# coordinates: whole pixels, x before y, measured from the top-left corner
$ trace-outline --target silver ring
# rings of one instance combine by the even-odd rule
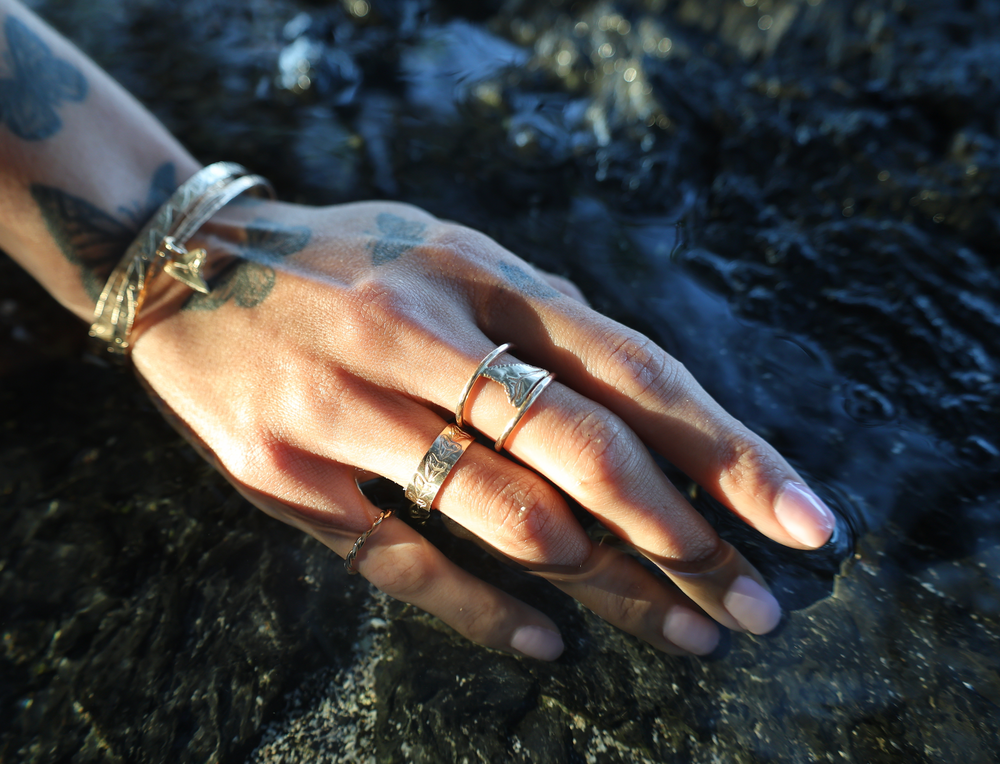
[[[469,446],[474,442],[474,438],[456,425],[450,423],[439,434],[423,457],[405,492],[406,498],[424,512],[429,512],[436,496],[450,472]]]
[[[455,411],[456,423],[459,427],[464,427],[465,423],[464,416],[464,407],[475,383],[483,374],[489,365],[494,360],[506,350],[514,348],[513,343],[506,343],[499,346],[484,357],[464,387],[462,391]]]
[[[501,451],[506,440],[518,424],[523,416],[544,390],[555,378],[555,373],[549,373],[539,381],[527,392],[525,397],[518,407],[514,417],[510,420],[501,434],[495,442],[494,447],[497,452]]]
[[[502,385],[509,402],[518,410],[493,445],[498,452],[502,449],[504,443],[528,409],[537,399],[541,393],[554,379],[555,375],[541,368],[522,363],[514,363],[490,366],[495,359],[506,350],[514,347],[512,343],[504,343],[484,357],[463,389],[456,410],[456,420],[459,426],[465,425],[464,410],[468,398],[477,380],[484,376]]]

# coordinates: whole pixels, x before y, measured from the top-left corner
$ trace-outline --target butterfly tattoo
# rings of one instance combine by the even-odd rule
[[[426,225],[420,222],[407,220],[399,216],[388,213],[380,213],[375,220],[379,230],[379,238],[372,242],[370,246],[373,265],[378,266],[397,259],[414,248],[424,243],[425,237]]]
[[[8,16],[4,25],[8,49],[4,55],[4,60],[13,77],[0,79],[0,123],[6,124],[13,133],[24,140],[35,141],[46,139],[59,131],[63,123],[54,108],[64,101],[77,102],[83,101],[88,91],[87,81],[79,70],[67,62],[54,56],[48,46],[25,24],[12,16]]]
[[[268,296],[275,283],[276,271],[267,262],[275,263],[305,248],[312,236],[309,227],[284,225],[258,217],[246,228],[246,239],[241,248],[241,256],[209,281],[211,292],[207,294],[192,293],[183,307],[188,310],[214,310],[228,302],[244,308],[254,308]]]
[[[177,187],[174,163],[166,162],[154,172],[146,201],[131,208],[119,209],[120,218],[107,213],[86,200],[54,187],[37,184],[31,186],[32,197],[38,205],[49,232],[67,259],[81,268],[81,278],[88,295],[96,302],[110,273],[147,219],[151,217]]]

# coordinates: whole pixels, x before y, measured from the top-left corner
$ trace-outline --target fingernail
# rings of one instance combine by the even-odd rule
[[[527,656],[541,660],[550,661],[554,660],[560,656],[564,648],[563,640],[557,632],[539,626],[523,626],[516,630],[511,640],[511,648]]]
[[[728,612],[748,631],[755,634],[764,634],[773,630],[781,618],[781,608],[775,598],[757,582],[746,576],[738,576],[723,597],[723,604]]]
[[[787,482],[781,491],[775,504],[775,516],[788,533],[797,541],[811,548],[822,547],[829,539],[835,526],[835,519],[832,513],[820,499],[805,485],[793,482]]]
[[[718,644],[720,637],[719,629],[707,618],[686,607],[680,606],[674,606],[668,612],[663,625],[663,633],[665,638],[676,646],[696,655],[704,655],[712,652]]]

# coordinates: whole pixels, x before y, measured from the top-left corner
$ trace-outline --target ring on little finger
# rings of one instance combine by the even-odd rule
[[[495,442],[494,447],[497,452],[502,450],[505,442],[528,410],[534,403],[545,389],[555,378],[555,374],[541,368],[522,363],[503,364],[496,366],[489,365],[503,352],[514,347],[513,343],[505,343],[492,351],[484,357],[463,389],[456,407],[456,421],[459,427],[464,425],[464,411],[467,400],[477,380],[484,376],[502,385],[509,402],[516,407],[516,412]]]
[[[359,572],[354,565],[355,560],[363,545],[371,535],[379,526],[382,522],[393,514],[393,509],[382,510],[380,514],[369,529],[359,536],[345,559],[345,567],[348,573],[353,575]]]

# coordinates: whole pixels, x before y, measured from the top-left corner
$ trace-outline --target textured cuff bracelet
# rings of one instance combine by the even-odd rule
[[[128,248],[123,258],[111,274],[98,300],[89,334],[103,344],[108,353],[116,359],[126,360],[131,350],[130,336],[135,319],[145,299],[147,286],[162,269],[174,279],[196,290],[207,293],[209,289],[200,271],[206,254],[202,249],[187,251],[185,245],[192,235],[220,209],[239,195],[254,188],[262,188],[273,198],[273,190],[267,179],[251,174],[239,164],[220,162],[203,168],[178,188],[156,213]]]

